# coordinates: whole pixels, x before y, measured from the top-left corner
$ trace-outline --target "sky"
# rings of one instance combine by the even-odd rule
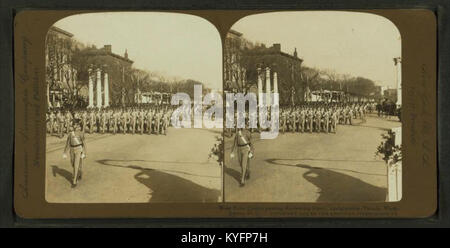
[[[365,77],[374,81],[378,85],[396,88],[396,75],[393,58],[401,56],[401,39],[399,31],[392,22],[385,18],[374,14],[340,11],[309,11],[299,12],[278,12],[253,15],[245,17],[233,25],[232,29],[242,33],[245,38],[253,42],[257,41],[265,44],[269,47],[274,43],[281,43],[281,51],[292,54],[297,47],[298,56],[304,60],[303,65],[320,69],[328,69],[339,73]]]
[[[58,21],[54,25],[73,34],[75,39],[83,43],[95,45],[98,49],[108,44],[112,46],[112,52],[123,56],[126,48],[130,59],[134,61],[135,68],[157,72],[170,77],[178,77],[184,79],[193,79],[201,82],[210,88],[218,90],[222,89],[222,52],[220,36],[216,28],[209,22],[199,17],[185,14],[167,13],[119,12],[113,13],[103,13],[82,14],[70,16]]]

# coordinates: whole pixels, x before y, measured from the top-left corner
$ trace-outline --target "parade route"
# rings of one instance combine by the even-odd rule
[[[153,202],[216,202],[220,200],[222,179],[220,167],[214,159],[209,159],[208,154],[216,141],[215,137],[222,134],[221,129],[181,129],[169,128],[168,135],[112,134],[86,134],[87,150],[87,157],[84,162],[83,177],[76,188],[71,188],[72,170],[69,159],[63,160],[62,155],[66,139],[48,135],[46,151],[46,198],[47,202],[64,203],[130,203]]]
[[[225,201],[230,202],[350,202],[385,201],[387,187],[386,166],[383,160],[375,155],[376,149],[381,141],[381,134],[392,128],[402,125],[397,118],[387,119],[377,117],[373,115],[363,123],[359,120],[355,120],[355,126],[339,125],[337,134],[313,133],[290,133],[280,134],[275,140],[260,140],[257,134],[253,133],[253,140],[255,151],[255,157],[251,161],[251,176],[244,187],[239,187],[241,170],[236,158],[230,160],[230,152],[233,138],[225,138],[225,166],[224,170],[225,178]]]

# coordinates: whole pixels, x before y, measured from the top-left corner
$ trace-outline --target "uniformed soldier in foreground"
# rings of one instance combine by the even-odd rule
[[[79,130],[79,126],[78,122],[74,123],[71,128],[67,138],[66,144],[63,155],[63,159],[67,158],[67,151],[69,151],[70,157],[70,162],[73,169],[73,175],[72,188],[76,187],[78,180],[81,180],[82,176],[82,170],[83,160],[86,156],[87,147],[85,142],[84,133]]]
[[[59,109],[56,116],[58,128],[58,134],[60,138],[63,138],[63,134],[64,122],[65,122],[64,120],[64,116]]]
[[[241,176],[240,187],[245,186],[246,180],[250,179],[250,161],[253,156],[253,146],[251,142],[251,134],[249,130],[242,128],[236,128],[235,139],[232,147],[230,156],[234,159],[234,150],[237,149],[238,160],[241,168]]]

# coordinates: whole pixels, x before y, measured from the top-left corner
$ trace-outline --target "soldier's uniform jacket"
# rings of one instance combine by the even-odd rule
[[[249,149],[249,151],[252,151],[253,150],[253,146],[251,138],[251,134],[249,130],[245,129],[241,129],[236,132],[236,133],[232,150],[233,152],[235,147],[239,149]]]
[[[112,116],[112,121],[115,128],[117,126],[119,122],[120,115],[117,111],[116,113],[113,113]]]
[[[137,118],[136,114],[137,113],[133,111],[131,114],[131,120],[132,124],[135,124],[136,122],[136,116]]]
[[[73,131],[71,132],[70,132],[67,139],[66,144],[64,151],[64,153],[66,153],[68,149],[72,149],[79,148],[79,147],[83,148],[83,152],[86,153],[86,145],[85,141],[84,134],[83,132]]]
[[[296,117],[296,114],[294,110],[293,113],[292,111],[290,115],[291,119],[291,124],[295,124],[297,120],[296,119],[297,115]]]
[[[121,116],[121,120],[123,125],[127,124],[128,122],[128,112],[124,112]]]
[[[139,113],[138,111],[138,117],[139,121],[143,122],[141,121],[143,121],[145,116],[144,117],[144,112],[140,111]]]
[[[97,111],[95,115],[96,119],[96,122],[99,123],[100,123],[101,119],[101,114],[98,110],[98,113]]]
[[[72,120],[72,114],[71,116],[70,112],[67,112],[65,115],[65,122],[68,123]]]
[[[84,112],[83,111],[82,118],[81,117],[83,125],[86,124],[88,115],[86,114],[88,113]]]
[[[147,119],[149,119],[149,121],[150,125],[154,125],[155,123],[155,115],[156,113],[151,110],[150,110],[148,114],[147,115]]]
[[[95,116],[94,112],[91,112],[89,116],[90,120],[90,124],[91,126],[94,125],[95,121]]]
[[[315,119],[317,122],[320,121],[321,117],[321,115],[320,111],[316,111],[315,116],[314,114]]]
[[[50,112],[49,119],[50,122],[52,125],[55,120],[55,118],[56,118],[54,113],[52,112],[51,114]]]
[[[328,111],[325,111],[323,114],[323,118],[325,122],[328,122],[330,117],[330,115]]]
[[[300,118],[302,122],[304,122],[306,118],[305,119],[306,115],[303,109],[300,113]]]
[[[107,116],[106,112],[102,112],[101,115],[101,123],[102,125],[106,125],[107,121]]]
[[[59,123],[63,123],[64,121],[64,117],[59,111],[56,116],[57,120]]]

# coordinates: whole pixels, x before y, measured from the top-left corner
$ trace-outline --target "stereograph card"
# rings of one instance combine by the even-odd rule
[[[430,10],[345,10],[233,11],[229,10],[167,11],[100,11],[24,10],[17,13],[14,22],[15,152],[14,167],[14,209],[22,218],[132,218],[217,217],[221,218],[296,217],[396,218],[427,217],[435,213],[437,204],[436,55],[437,35],[436,16]]]

